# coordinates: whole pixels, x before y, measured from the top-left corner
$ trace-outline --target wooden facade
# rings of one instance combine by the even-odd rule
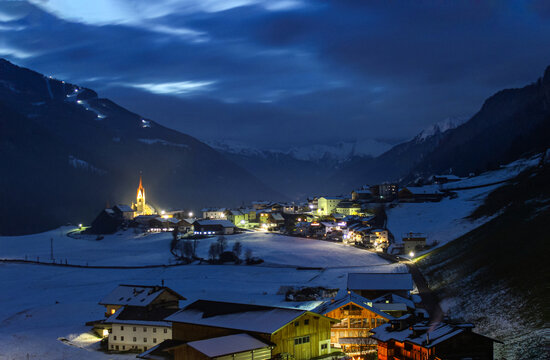
[[[247,333],[274,345],[272,352],[273,357],[279,356],[283,358],[291,358],[295,360],[305,360],[320,356],[329,354],[331,351],[330,341],[331,327],[336,321],[320,315],[308,312],[306,312],[273,333],[265,333],[246,331],[235,329],[193,324],[176,322],[173,322],[173,339],[188,342],[241,333]],[[184,345],[173,349],[174,359],[179,360],[188,359],[189,351],[184,349]]]
[[[368,340],[370,335],[369,331],[373,328],[387,322],[388,318],[380,315],[363,307],[357,305],[349,301],[348,303],[340,307],[325,314],[328,317],[336,319],[340,321],[332,326],[331,333],[331,342],[332,346],[341,348],[343,352],[349,355],[359,355],[365,348],[374,348],[375,344]],[[344,341],[345,338],[352,341]]]

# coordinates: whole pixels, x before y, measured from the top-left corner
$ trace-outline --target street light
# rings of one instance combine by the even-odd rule
[[[188,216],[189,214],[189,217],[192,217],[193,216],[193,212],[189,212]]]
[[[409,254],[410,257],[413,258],[415,254],[412,250]]]

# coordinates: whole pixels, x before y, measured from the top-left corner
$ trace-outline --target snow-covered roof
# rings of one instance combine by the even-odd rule
[[[383,312],[379,309],[375,308],[370,300],[352,292],[344,294],[345,296],[330,301],[326,301],[315,308],[311,311],[324,315],[341,307],[352,303],[356,305],[364,308],[380,316],[390,320],[394,319],[394,317]]]
[[[120,285],[99,302],[100,305],[127,305],[144,307],[152,303],[160,295],[165,292],[169,292],[180,300],[185,300],[185,298],[174,291],[166,287],[158,286],[128,285]]]
[[[471,324],[460,324],[456,325],[445,323],[440,323],[434,326],[425,321],[406,328],[402,330],[392,330],[392,324],[384,324],[371,330],[372,335],[371,337],[377,340],[385,342],[392,340],[395,340],[401,342],[407,342],[421,346],[426,348],[430,348],[447,340],[466,331],[468,331],[474,326]],[[479,337],[484,335],[475,334]]]
[[[278,213],[272,213],[272,218],[277,221],[283,221],[284,219],[282,215]]]
[[[105,320],[105,323],[110,324],[146,325],[153,326],[171,327],[171,323],[163,320],[164,318],[179,310],[178,309],[156,308],[149,310],[146,307],[126,306],[117,310],[115,313]]]
[[[114,213],[114,210],[109,208],[104,209],[105,212],[111,215],[115,214]]]
[[[371,191],[368,189],[362,189],[358,190],[354,190],[353,192],[357,193],[358,194],[371,194]]]
[[[236,226],[230,221],[228,220],[197,220],[192,224],[197,224],[201,226],[207,226],[220,225],[225,228],[231,228]]]
[[[387,301],[392,304],[403,304],[407,307],[414,309],[415,307],[414,301],[398,295],[393,293],[389,293],[372,300],[373,302],[373,306],[377,307],[381,309],[380,305],[388,305]]]
[[[270,345],[247,334],[237,334],[225,336],[190,342],[186,344],[193,348],[211,358],[227,355],[269,347]]]
[[[134,212],[134,211],[130,206],[123,204],[118,204],[113,207],[114,208],[115,208],[122,212]]]
[[[271,334],[297,318],[308,312],[305,310],[245,304],[202,300],[198,300],[184,308],[184,309],[166,318],[167,321],[177,322],[239,330]]]
[[[413,290],[413,282],[411,274],[407,273],[349,273],[348,276],[347,288],[350,290]]]

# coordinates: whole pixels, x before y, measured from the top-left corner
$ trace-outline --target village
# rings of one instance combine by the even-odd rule
[[[222,301],[206,293],[200,298],[188,298],[185,289],[167,287],[164,283],[120,284],[97,302],[104,308],[104,318],[87,320],[86,325],[101,341],[99,350],[112,354],[130,354],[145,359],[418,359],[457,359],[461,358],[492,359],[495,340],[472,331],[474,325],[442,317],[441,309],[433,301],[429,290],[408,272],[344,272],[340,277],[346,277],[345,287],[331,288],[324,286],[281,286],[278,292],[289,305],[259,305],[244,297],[236,301]],[[255,266],[265,261],[248,249],[244,250],[240,240],[228,242],[233,236],[257,232],[338,244],[361,253],[371,253],[395,263],[414,267],[412,260],[418,254],[437,244],[415,229],[403,234],[393,234],[388,227],[386,207],[399,203],[439,202],[444,198],[452,198],[456,195],[441,185],[461,180],[453,176],[434,177],[428,186],[399,188],[398,184],[381,184],[354,190],[347,196],[325,196],[313,197],[302,203],[254,202],[248,207],[230,208],[205,208],[196,214],[192,209],[176,210],[157,210],[146,201],[145,188],[140,175],[136,198],[130,205],[118,204],[102,211],[89,227],[81,225],[66,235],[76,238],[93,237],[99,242],[111,234],[125,232],[147,235],[171,233],[170,251],[175,265],[196,264],[224,265],[229,264]],[[197,246],[202,242],[210,244],[208,251],[198,255]],[[295,269],[325,271],[307,264]]]

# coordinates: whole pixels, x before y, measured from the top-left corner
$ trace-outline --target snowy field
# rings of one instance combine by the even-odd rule
[[[387,209],[388,221],[387,227],[394,234],[396,242],[400,244],[403,235],[409,232],[426,234],[428,244],[437,241],[439,247],[463,235],[490,220],[492,218],[483,218],[473,222],[466,219],[484,200],[490,192],[503,185],[498,184],[489,186],[466,190],[456,190],[458,197],[454,199],[445,198],[441,202],[413,203],[402,203]],[[540,159],[540,154],[530,159],[522,159],[501,167],[501,169],[484,173],[478,176],[451,183],[445,184],[443,188],[461,188],[484,185],[511,179],[528,168],[537,165]],[[435,185],[429,185],[424,187],[427,193],[432,192],[439,187]]]
[[[160,284],[163,279],[167,285],[189,299],[181,305],[199,299],[209,299],[272,305],[311,307],[316,303],[284,303],[284,295],[277,294],[281,285],[320,286],[345,289],[348,272],[407,272],[403,265],[388,263],[372,253],[343,245],[315,240],[295,238],[265,233],[249,233],[227,237],[229,247],[237,240],[267,262],[259,266],[233,265],[190,265],[162,268],[128,269],[100,269],[24,264],[0,264],[0,348],[0,360],[15,359],[108,359],[135,358],[135,355],[111,355],[97,351],[99,339],[89,335],[84,322],[102,318],[105,309],[96,303],[119,284]],[[50,253],[50,239],[54,237],[54,257],[66,259],[71,263],[87,263],[95,265],[131,265],[169,263],[170,233],[139,236],[130,231],[119,235],[111,235],[100,241],[93,238],[72,239],[63,234],[70,229],[64,228],[41,234],[17,237],[0,237],[0,258],[40,257],[46,261]],[[199,255],[205,255],[212,238],[199,244]],[[325,268],[322,270],[296,270],[295,265]]]

